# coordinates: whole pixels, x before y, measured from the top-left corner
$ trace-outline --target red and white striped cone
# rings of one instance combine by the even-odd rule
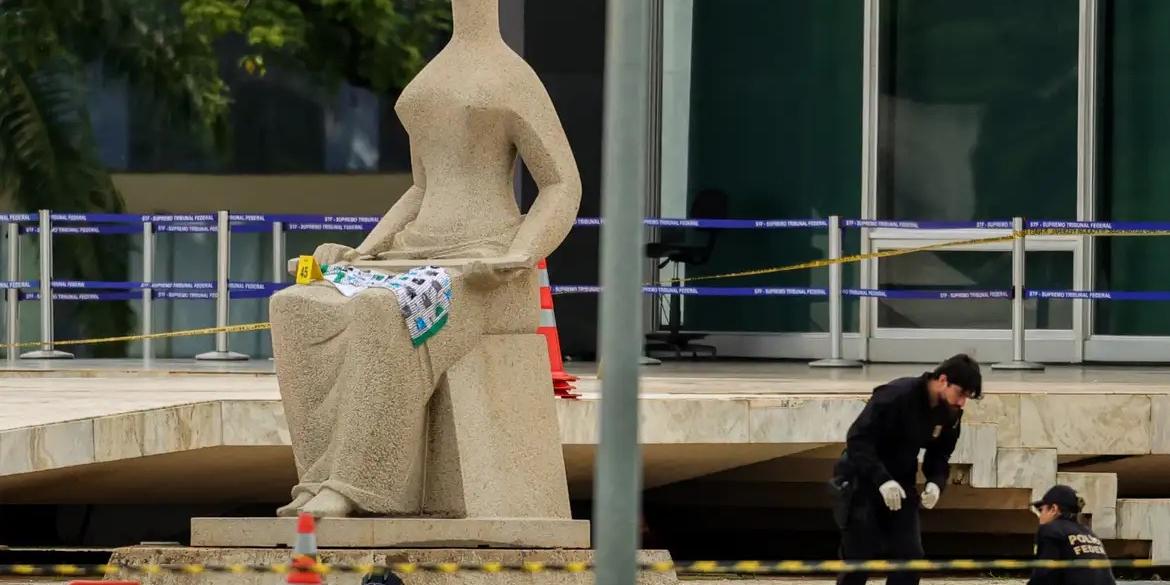
[[[285,583],[303,585],[321,585],[323,581],[320,573],[315,570],[318,563],[318,551],[315,532],[315,521],[312,515],[302,512],[298,515],[297,532],[297,538],[293,552],[292,565]]]
[[[546,337],[554,392],[555,396],[568,399],[577,399],[580,395],[573,392],[574,386],[570,383],[578,379],[564,371],[552,297],[551,287],[547,271],[547,261],[542,259],[537,264],[540,280],[540,323],[537,331]]]

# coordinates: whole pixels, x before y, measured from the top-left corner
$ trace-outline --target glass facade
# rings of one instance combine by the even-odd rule
[[[1034,219],[1076,219],[1078,6],[1078,0],[983,0],[979,2],[941,2],[933,0],[888,0],[882,4],[884,38],[881,137],[881,178],[877,207],[880,218],[910,220],[988,220],[1022,216]]]
[[[730,219],[793,219],[872,216],[879,219],[964,221],[1024,218],[1062,220],[1170,220],[1170,109],[1170,42],[1161,31],[1170,19],[1170,3],[1159,0],[1098,0],[1099,14],[1086,15],[1079,0],[948,2],[933,0],[664,0],[660,217],[687,217],[700,192],[715,189],[726,193]],[[264,78],[249,77],[235,66],[240,49],[225,45],[221,56],[233,93],[230,149],[221,155],[208,152],[143,92],[90,66],[90,112],[103,161],[118,173],[287,174],[402,173],[410,168],[408,141],[392,109],[396,97],[347,86],[325,92],[307,79],[272,71]],[[1034,290],[1170,291],[1170,276],[1151,268],[1150,259],[1170,255],[1170,237],[1098,237],[1054,250],[1029,241],[1026,285]],[[876,260],[873,282],[860,283],[857,264],[844,267],[845,286],[901,290],[1008,289],[1012,262],[1007,251],[932,251]],[[819,333],[828,330],[828,302],[823,298],[687,298],[684,303],[683,329],[718,333]],[[688,278],[787,265],[828,256],[828,237],[824,229],[719,230],[708,262],[684,268]],[[1094,301],[1091,321],[1077,318],[1082,301],[1028,300],[1025,327],[1046,332],[1045,339],[1078,339],[1080,335],[1170,336],[1170,313],[1151,303]],[[916,328],[918,337],[960,342],[967,331],[1010,329],[1008,301],[928,301],[879,299],[871,321],[885,335]],[[594,116],[586,132],[583,111],[600,107],[600,96],[564,88],[601,83],[574,70],[571,75],[543,76],[549,86],[576,97],[558,102],[582,164],[596,166]],[[211,280],[211,264],[184,262],[212,252],[213,237],[160,237],[158,279]],[[233,278],[252,281],[270,279],[270,243],[264,235],[240,235],[233,249]],[[828,270],[816,269],[693,284],[744,287],[828,287]],[[156,316],[160,329],[205,326],[214,319],[212,303],[159,303]],[[323,240],[357,243],[356,234],[290,234],[288,250],[307,251]],[[189,355],[207,349],[206,339],[181,339],[158,344],[160,355]],[[875,190],[866,189],[862,175],[867,120],[874,135]],[[262,300],[233,303],[233,322],[264,320],[266,309]],[[867,58],[875,70],[876,119],[863,117]],[[265,333],[233,337],[240,350],[259,356],[269,351]],[[1084,102],[1080,64],[1095,59],[1095,103]],[[845,298],[845,331],[859,331],[859,301]],[[1090,105],[1096,118],[1095,143],[1081,140]],[[860,251],[860,231],[845,229],[845,254]],[[877,54],[868,55],[864,34],[871,23],[879,38]],[[1096,161],[1094,185],[1077,184],[1087,173],[1082,161]],[[1093,29],[1097,54],[1087,55],[1084,33]],[[538,50],[525,58],[539,64],[558,57]],[[877,23],[866,22],[866,6],[877,5]],[[661,240],[689,236],[662,229]],[[1079,267],[1082,253],[1092,251],[1092,262]],[[589,187],[600,173],[582,173]]]
[[[861,60],[862,3],[850,0],[779,2],[772,0],[695,0],[691,57],[685,193],[663,191],[663,199],[673,196],[690,204],[702,189],[720,189],[727,194],[730,218],[824,218],[835,213],[852,218],[860,212]],[[718,331],[824,331],[828,324],[827,301],[802,298],[694,298],[686,300],[685,328]],[[827,255],[827,235],[823,230],[726,230],[719,234],[709,263],[688,268],[688,275],[699,276],[802,262]],[[727,286],[827,286],[825,271],[801,271],[736,280]]]
[[[880,100],[877,213],[878,219],[967,221],[1005,219],[1018,216],[1034,219],[1077,220],[1078,0],[939,2],[924,0],[885,0],[881,5]],[[878,262],[878,288],[947,290],[1011,288],[1011,255],[1006,252],[948,252],[915,253]],[[1010,302],[991,300],[877,300],[879,328],[1010,329]],[[1028,284],[1034,288],[1073,289],[1073,253],[1032,252],[1027,255]],[[1028,328],[1072,329],[1072,305],[1069,301],[1027,301]]]
[[[1101,220],[1170,220],[1170,112],[1165,105],[1170,98],[1170,38],[1165,33],[1166,23],[1170,22],[1170,3],[1153,0],[1112,0],[1103,4],[1100,64],[1101,75],[1099,172],[1096,212]],[[1170,291],[1170,273],[1152,268],[1157,259],[1170,257],[1170,237],[1115,237],[1096,239],[1096,289],[1119,291]],[[1114,335],[1170,335],[1170,312],[1145,302],[1096,302],[1095,333]]]

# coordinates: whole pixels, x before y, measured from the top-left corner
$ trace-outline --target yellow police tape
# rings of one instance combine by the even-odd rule
[[[999,559],[983,561],[968,560],[856,561],[709,561],[640,563],[638,568],[640,572],[688,574],[738,574],[771,575],[814,574],[860,572],[872,573],[901,572],[967,572],[971,571],[1094,568],[1149,568],[1170,566],[1170,563],[1157,564],[1146,559],[1022,560]],[[55,576],[108,576],[122,574],[150,575],[164,573],[190,574],[213,573],[243,574],[266,573],[286,574],[293,571],[313,572],[318,574],[339,573],[354,573],[363,574],[391,572],[397,573],[516,572],[532,573],[553,572],[581,573],[594,570],[592,562],[528,562],[511,564],[494,562],[474,563],[443,563],[331,564],[319,563],[305,569],[295,568],[289,564],[150,564],[140,565],[118,564],[86,565],[0,565],[0,577]]]
[[[1072,229],[1046,228],[1015,231],[1006,235],[940,242],[914,247],[879,251],[832,258],[821,259],[794,264],[712,275],[695,276],[682,279],[669,279],[664,282],[672,283],[682,280],[686,283],[763,275],[824,267],[836,264],[843,264],[949,248],[978,245],[1010,241],[1021,237],[1045,235],[1052,236],[1099,236],[1114,237],[1137,236],[1169,236],[1170,230],[1136,230],[1116,231],[1089,229]],[[221,327],[213,327],[140,335],[55,341],[54,346],[60,346],[139,341],[153,339],[207,335],[222,333],[238,333],[271,329],[270,323],[265,322]],[[298,258],[297,283],[304,284],[323,278],[320,267],[309,255]],[[3,344],[8,350],[42,346],[40,341]],[[651,286],[655,283],[646,283]]]
[[[271,328],[271,324],[267,322],[254,323],[226,326],[164,332],[142,335],[133,335],[98,338],[54,341],[53,346],[62,346],[88,344],[109,343],[125,341],[137,341],[144,340],[206,335],[220,333],[236,333],[267,330]],[[43,344],[39,341],[4,344],[9,350],[26,347],[37,347]]]

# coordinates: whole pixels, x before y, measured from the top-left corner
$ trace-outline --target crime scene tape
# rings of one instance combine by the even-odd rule
[[[260,322],[247,324],[234,325],[222,327],[213,327],[155,333],[144,335],[132,335],[111,337],[54,341],[53,345],[57,346],[108,343],[127,341],[137,341],[144,340],[206,335],[214,334],[222,332],[227,333],[236,333],[267,330],[271,328],[271,324],[267,322]],[[27,347],[40,347],[44,342],[38,341],[3,344],[6,349],[15,349]]]
[[[798,270],[819,268],[837,264],[844,264],[867,260],[897,256],[946,248],[994,243],[1011,241],[1021,236],[1018,232],[1007,235],[941,242],[914,247],[879,251],[832,258],[819,259],[796,264],[710,275],[695,276],[682,279],[667,278],[667,282],[691,282],[764,275]]]
[[[206,573],[252,574],[259,573],[286,574],[293,571],[323,574],[334,573],[352,573],[365,574],[391,572],[403,574],[424,573],[484,572],[489,573],[512,572],[534,573],[551,572],[584,573],[595,569],[593,562],[550,562],[529,561],[521,563],[433,563],[339,564],[318,563],[304,568],[295,568],[290,564],[170,564],[32,565],[0,565],[0,577],[65,576],[108,576],[122,574],[153,575],[163,573],[196,575]],[[1001,570],[1100,568],[1152,568],[1170,565],[1143,559],[1023,560],[999,559],[983,561],[968,560],[852,561],[707,561],[639,563],[638,570],[642,572],[688,574],[742,574],[765,575],[820,574],[857,572],[876,573],[899,572],[961,572]]]

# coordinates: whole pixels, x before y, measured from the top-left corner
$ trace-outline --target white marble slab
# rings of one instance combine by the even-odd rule
[[[1031,489],[1031,500],[1036,501],[1055,483],[1058,466],[1058,454],[1056,449],[1028,448],[999,448],[997,455],[997,487]]]
[[[964,415],[964,423],[976,423],[995,424],[997,428],[997,440],[1000,447],[1021,447],[1020,404],[1020,396],[1015,394],[985,394],[981,400],[968,402]]]
[[[864,408],[865,402],[862,398],[834,397],[789,397],[752,400],[750,413],[751,443],[844,443],[849,427]]]
[[[0,475],[12,475],[92,463],[94,459],[94,426],[92,420],[86,420],[17,429],[0,432]]]
[[[217,401],[175,407],[149,411],[143,413],[144,432],[142,450],[145,455],[154,455],[223,445],[221,403]]]
[[[1054,394],[1050,395],[1021,395],[1021,422],[1023,446],[1037,448],[1055,448],[1063,455],[1110,455],[1149,454],[1151,447],[1151,397],[1141,395],[1084,395]]]
[[[1151,558],[1158,563],[1170,563],[1170,525],[1170,499],[1118,499],[1117,504],[1117,523],[1118,537],[1123,539],[1150,540],[1152,544]]]
[[[1152,408],[1151,417],[1151,452],[1157,454],[1170,454],[1170,396],[1151,396],[1151,403]]]
[[[1056,475],[1056,483],[1067,485],[1075,489],[1085,502],[1084,513],[1091,515],[1091,528],[1100,538],[1115,538],[1117,534],[1117,511],[1118,479],[1116,474],[1105,473],[1061,472]]]

